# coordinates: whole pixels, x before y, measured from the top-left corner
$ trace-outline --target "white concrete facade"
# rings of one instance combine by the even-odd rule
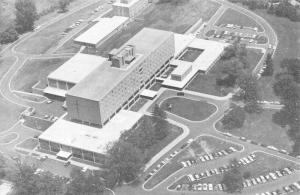
[[[117,0],[117,2],[113,4],[113,11],[114,15],[128,17],[133,18],[139,15],[148,5],[148,0]]]

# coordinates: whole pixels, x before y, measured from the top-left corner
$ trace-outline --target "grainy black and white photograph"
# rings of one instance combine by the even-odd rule
[[[0,195],[300,195],[300,0],[0,0]]]

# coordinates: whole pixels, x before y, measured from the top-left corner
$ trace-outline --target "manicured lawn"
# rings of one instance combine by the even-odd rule
[[[259,114],[248,115],[245,122],[243,127],[241,129],[227,130],[223,130],[220,124],[220,123],[216,125],[219,130],[229,132],[235,135],[245,137],[254,141],[268,145],[272,145],[280,149],[284,149],[290,152],[292,148],[292,143],[289,139],[288,135],[287,134],[287,129],[281,127],[277,125],[272,122],[272,116],[276,111],[269,110],[265,110],[263,113]]]
[[[150,189],[154,187],[156,185],[178,170],[182,168],[181,161],[195,159],[196,157],[197,156],[202,155],[206,153],[210,153],[222,150],[231,146],[233,146],[237,149],[239,150],[243,149],[240,146],[232,144],[216,138],[208,136],[201,136],[194,142],[188,147],[183,150],[176,156],[170,161],[157,173],[153,176],[146,182],[145,187],[146,189]]]
[[[161,87],[161,83],[157,82],[149,88],[151,89],[149,90],[158,91]]]
[[[242,174],[246,172],[250,172],[251,175],[250,178],[253,178],[261,175],[265,175],[269,173],[269,172],[273,172],[286,167],[292,167],[299,170],[300,166],[296,164],[286,160],[279,158],[263,153],[257,152],[259,153],[255,153],[256,157],[256,159],[254,162],[247,165],[241,168]],[[221,183],[223,177],[223,173],[218,175],[213,175],[213,176],[202,179],[196,183],[211,183],[215,185]],[[187,177],[185,176],[173,184],[170,188],[173,189],[179,184],[190,184],[190,183]]]
[[[295,58],[300,56],[300,36],[299,38],[300,30],[300,22],[292,22],[288,19],[267,14],[266,11],[260,10],[255,10],[255,13],[263,17],[266,21],[270,23],[270,24],[277,33],[279,43],[277,49],[276,53],[273,60],[274,62],[274,75],[280,71],[280,62],[285,58]],[[275,96],[272,88],[274,81],[274,77],[261,77],[260,82],[263,100],[278,100],[278,97]]]
[[[31,87],[39,81],[41,81],[42,87],[46,87],[47,83],[47,79],[46,81],[48,75],[55,70],[66,61],[69,59],[67,58],[53,58],[49,59],[38,59],[28,60],[23,66],[17,73],[14,77],[12,81],[12,85],[13,89],[18,90],[29,92],[33,92],[32,91]]]
[[[216,111],[216,107],[214,105],[207,103],[203,101],[197,101],[190,99],[179,97],[172,97],[174,98],[169,98],[162,102],[161,107],[165,110],[169,112],[189,120],[194,121],[201,121],[207,118],[211,115]],[[167,105],[172,105],[171,109],[167,107],[169,106]]]
[[[134,21],[129,24],[122,32],[117,34],[113,36],[105,42],[97,49],[99,51],[93,51],[89,50],[84,52],[94,52],[102,56],[106,56],[113,48],[118,48],[122,45],[143,28],[147,27],[164,30],[171,31],[178,33],[182,33],[186,32],[189,28],[201,18],[205,21],[211,18],[216,11],[220,5],[215,2],[207,0],[190,0],[180,4],[175,5],[172,1],[164,3],[157,3],[152,5],[141,15]]]
[[[8,143],[17,138],[17,134],[15,133],[10,133],[4,136],[0,136],[0,144],[4,144]]]
[[[257,27],[258,29],[258,31],[262,32],[263,30],[263,28],[257,22],[250,18],[248,16],[241,13],[232,9],[229,9],[225,11],[225,12],[222,16],[217,22],[216,25],[219,26],[223,24],[233,24],[241,26],[252,27]]]
[[[139,98],[139,99],[130,109],[131,111],[135,111],[136,112],[140,110],[148,101],[147,99],[143,98]]]
[[[221,70],[220,65],[222,62],[221,58],[219,61],[217,61],[210,71],[206,74],[203,74],[199,73],[189,84],[186,88],[188,90],[204,93],[217,96],[224,96],[228,94],[232,89],[228,88],[220,88],[220,87],[216,85],[216,80]],[[260,50],[254,49],[248,49],[247,59],[248,63],[249,61],[250,67],[249,71],[252,71],[258,63],[263,55]]]
[[[36,139],[30,138],[23,141],[23,142],[17,145],[17,147],[26,149],[33,150],[38,144],[38,140]]]
[[[264,36],[259,36],[257,40],[257,43],[260,44],[266,44],[268,42],[268,38]]]
[[[58,22],[51,25],[45,29],[39,32],[34,36],[28,39],[21,44],[16,48],[17,51],[32,54],[42,54],[46,52],[52,47],[56,45],[63,36],[60,35],[65,29],[79,19],[85,19],[89,18],[92,11],[98,6],[102,4],[102,2],[98,2],[96,3],[81,10],[81,11],[74,13],[62,20]]]
[[[192,62],[194,62],[201,54],[204,50],[195,48],[187,48],[184,52],[184,53],[179,59],[183,61]]]

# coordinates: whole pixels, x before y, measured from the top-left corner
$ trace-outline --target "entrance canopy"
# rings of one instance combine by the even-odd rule
[[[69,152],[64,151],[60,151],[55,155],[59,158],[65,159],[69,159],[70,158],[72,154]]]

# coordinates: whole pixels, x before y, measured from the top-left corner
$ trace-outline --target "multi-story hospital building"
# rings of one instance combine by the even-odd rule
[[[97,68],[90,74],[66,93],[66,100],[68,111],[68,117],[72,120],[91,125],[101,127],[107,123],[117,113],[123,108],[127,108],[135,102],[138,98],[140,90],[150,86],[150,84],[155,82],[156,77],[162,73],[175,53],[174,33],[166,31],[147,28],[144,28],[120,48],[112,50],[109,55],[109,60]]]

